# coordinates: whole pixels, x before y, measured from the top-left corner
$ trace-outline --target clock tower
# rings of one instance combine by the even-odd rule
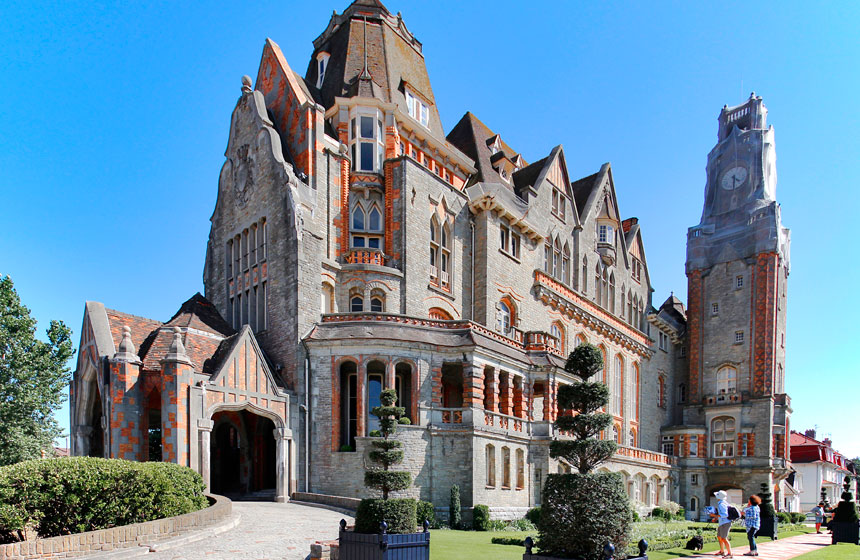
[[[786,310],[786,283],[789,272],[789,231],[781,225],[780,207],[776,200],[776,162],[774,128],[766,124],[767,112],[761,97],[753,94],[743,103],[734,107],[724,106],[719,115],[718,142],[708,155],[704,206],[700,223],[688,229],[687,245],[689,374],[683,424],[697,427],[698,458],[688,465],[705,478],[697,492],[707,505],[714,490],[723,489],[747,494],[760,492],[762,482],[776,490],[787,473],[790,402],[784,390]]]

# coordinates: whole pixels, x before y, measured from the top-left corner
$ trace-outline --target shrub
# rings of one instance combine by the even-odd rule
[[[369,437],[382,437],[382,434],[380,430],[371,430],[368,434]]]
[[[654,507],[650,513],[651,517],[655,518],[668,520],[671,518],[671,514],[667,511],[659,507]]]
[[[431,526],[436,526],[435,508],[433,502],[419,501],[418,500],[416,508],[416,524],[420,530],[423,528],[424,520],[429,521]]]
[[[790,512],[791,522],[794,524],[804,523],[806,519],[806,515],[804,513],[796,512]]]
[[[0,469],[0,539],[19,540],[28,526],[34,528],[39,537],[45,538],[131,524],[193,512],[208,506],[202,477],[192,469],[174,464],[156,462],[142,463],[120,460],[83,457],[26,461]]]
[[[491,537],[491,544],[510,545],[518,546],[522,547],[525,546],[525,539],[520,537]]]
[[[355,450],[352,445],[343,444],[339,449],[340,452],[354,452]]]
[[[660,507],[665,510],[669,514],[668,518],[672,518],[678,515],[683,509],[679,503],[669,500],[661,501],[662,506]]]
[[[788,513],[784,512],[778,512],[777,515],[779,522],[786,524],[790,524],[791,522],[791,517]]]
[[[398,419],[398,423],[402,425],[411,425],[411,421],[408,417],[404,416],[402,416],[402,417]]]
[[[451,487],[449,507],[449,525],[451,529],[459,529],[461,524],[461,507],[459,486],[455,484]]]
[[[524,518],[510,522],[503,530],[528,531],[536,531],[536,524],[529,520]]]
[[[525,516],[525,519],[536,525],[538,524],[540,517],[540,512],[541,508],[540,506],[529,509]]]
[[[609,403],[609,390],[605,384],[588,380],[604,367],[602,353],[593,345],[583,344],[569,354],[564,370],[582,380],[558,388],[557,401],[561,413],[553,424],[557,430],[572,436],[570,440],[554,439],[550,444],[550,457],[560,458],[577,467],[578,474],[560,475],[549,475],[544,487],[539,526],[539,548],[542,555],[561,557],[576,557],[585,560],[598,560],[603,558],[603,547],[609,541],[621,550],[626,543],[632,514],[621,475],[614,473],[591,473],[595,467],[612,456],[618,446],[614,441],[596,439],[598,434],[612,424],[612,415],[597,411]]]
[[[490,528],[490,518],[489,507],[485,505],[474,505],[472,513],[473,517],[472,528],[476,531],[488,531]]]
[[[400,499],[363,499],[357,508],[356,515],[355,533],[378,533],[380,529],[380,523],[384,521],[388,524],[387,532],[394,534],[411,533],[415,531],[416,511],[417,507],[416,500],[408,498]]]
[[[639,522],[642,520],[641,519],[638,513],[634,510],[632,513],[632,521],[635,522]]]
[[[407,489],[412,483],[411,473],[404,471],[392,471],[391,467],[402,462],[404,455],[402,442],[390,438],[396,431],[397,421],[405,412],[405,408],[396,406],[396,392],[392,389],[384,389],[380,395],[381,405],[373,408],[371,413],[379,418],[381,438],[371,442],[370,461],[382,466],[368,469],[365,473],[364,481],[366,486],[377,489],[382,495],[382,499],[363,499],[357,510],[355,531],[359,533],[376,533],[381,530],[380,523],[385,521],[389,533],[410,533],[415,531],[416,511],[416,503],[414,499],[403,499],[389,500],[389,492]]]
[[[602,551],[606,542],[611,542],[620,548],[626,544],[628,539],[628,528],[632,517],[627,495],[622,486],[621,474],[616,473],[593,473],[587,474],[547,475],[541,509],[539,547],[541,555],[569,558],[574,557],[586,560],[598,560],[603,558]]]

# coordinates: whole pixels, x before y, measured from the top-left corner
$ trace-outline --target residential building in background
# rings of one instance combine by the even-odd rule
[[[822,501],[822,492],[833,508],[840,501],[845,477],[855,473],[855,465],[833,447],[832,441],[828,438],[821,440],[816,439],[816,429],[810,429],[802,433],[791,431],[790,438],[792,465],[800,482],[799,491],[799,511],[807,512]]]

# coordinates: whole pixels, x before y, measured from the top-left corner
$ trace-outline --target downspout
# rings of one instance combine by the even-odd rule
[[[301,343],[305,351],[305,381],[304,404],[300,405],[300,409],[304,414],[304,444],[305,448],[304,453],[304,485],[306,494],[310,492],[309,476],[310,464],[310,451],[311,447],[310,440],[310,410],[309,405],[310,383],[310,367],[309,350],[303,338]]]

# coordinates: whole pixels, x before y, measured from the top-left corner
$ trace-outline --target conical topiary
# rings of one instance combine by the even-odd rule
[[[588,560],[604,559],[604,547],[608,541],[621,550],[627,543],[629,526],[632,520],[632,513],[621,475],[617,473],[591,473],[594,468],[612,456],[617,447],[615,442],[596,439],[599,433],[612,425],[612,415],[598,411],[609,403],[609,391],[604,383],[588,380],[603,368],[603,356],[593,345],[583,344],[570,353],[564,370],[582,380],[558,388],[557,401],[561,414],[553,424],[559,431],[568,435],[573,439],[556,439],[550,443],[550,454],[553,458],[565,460],[578,469],[578,474],[548,475],[544,489],[540,518],[538,526],[540,535],[538,544],[541,555]]]
[[[403,443],[390,437],[396,432],[399,418],[405,414],[405,408],[396,406],[396,393],[392,388],[381,391],[380,399],[381,405],[373,408],[370,412],[379,418],[382,438],[371,443],[374,448],[369,454],[371,461],[379,465],[366,471],[364,480],[367,487],[374,488],[382,494],[382,499],[363,499],[357,508],[355,531],[361,533],[376,533],[381,531],[381,523],[385,521],[387,533],[414,533],[415,526],[417,502],[412,498],[396,499],[389,499],[389,492],[407,489],[411,484],[411,474],[406,471],[395,471],[390,468],[402,462],[404,456]]]
[[[760,517],[765,518],[772,518],[776,515],[772,499],[772,495],[769,483],[762,483],[759,495],[761,499],[760,510]]]
[[[858,516],[857,506],[853,500],[853,495],[850,489],[851,480],[851,476],[846,476],[843,482],[843,491],[841,495],[841,500],[837,505],[832,520],[835,522],[846,522],[857,523],[860,519]]]

